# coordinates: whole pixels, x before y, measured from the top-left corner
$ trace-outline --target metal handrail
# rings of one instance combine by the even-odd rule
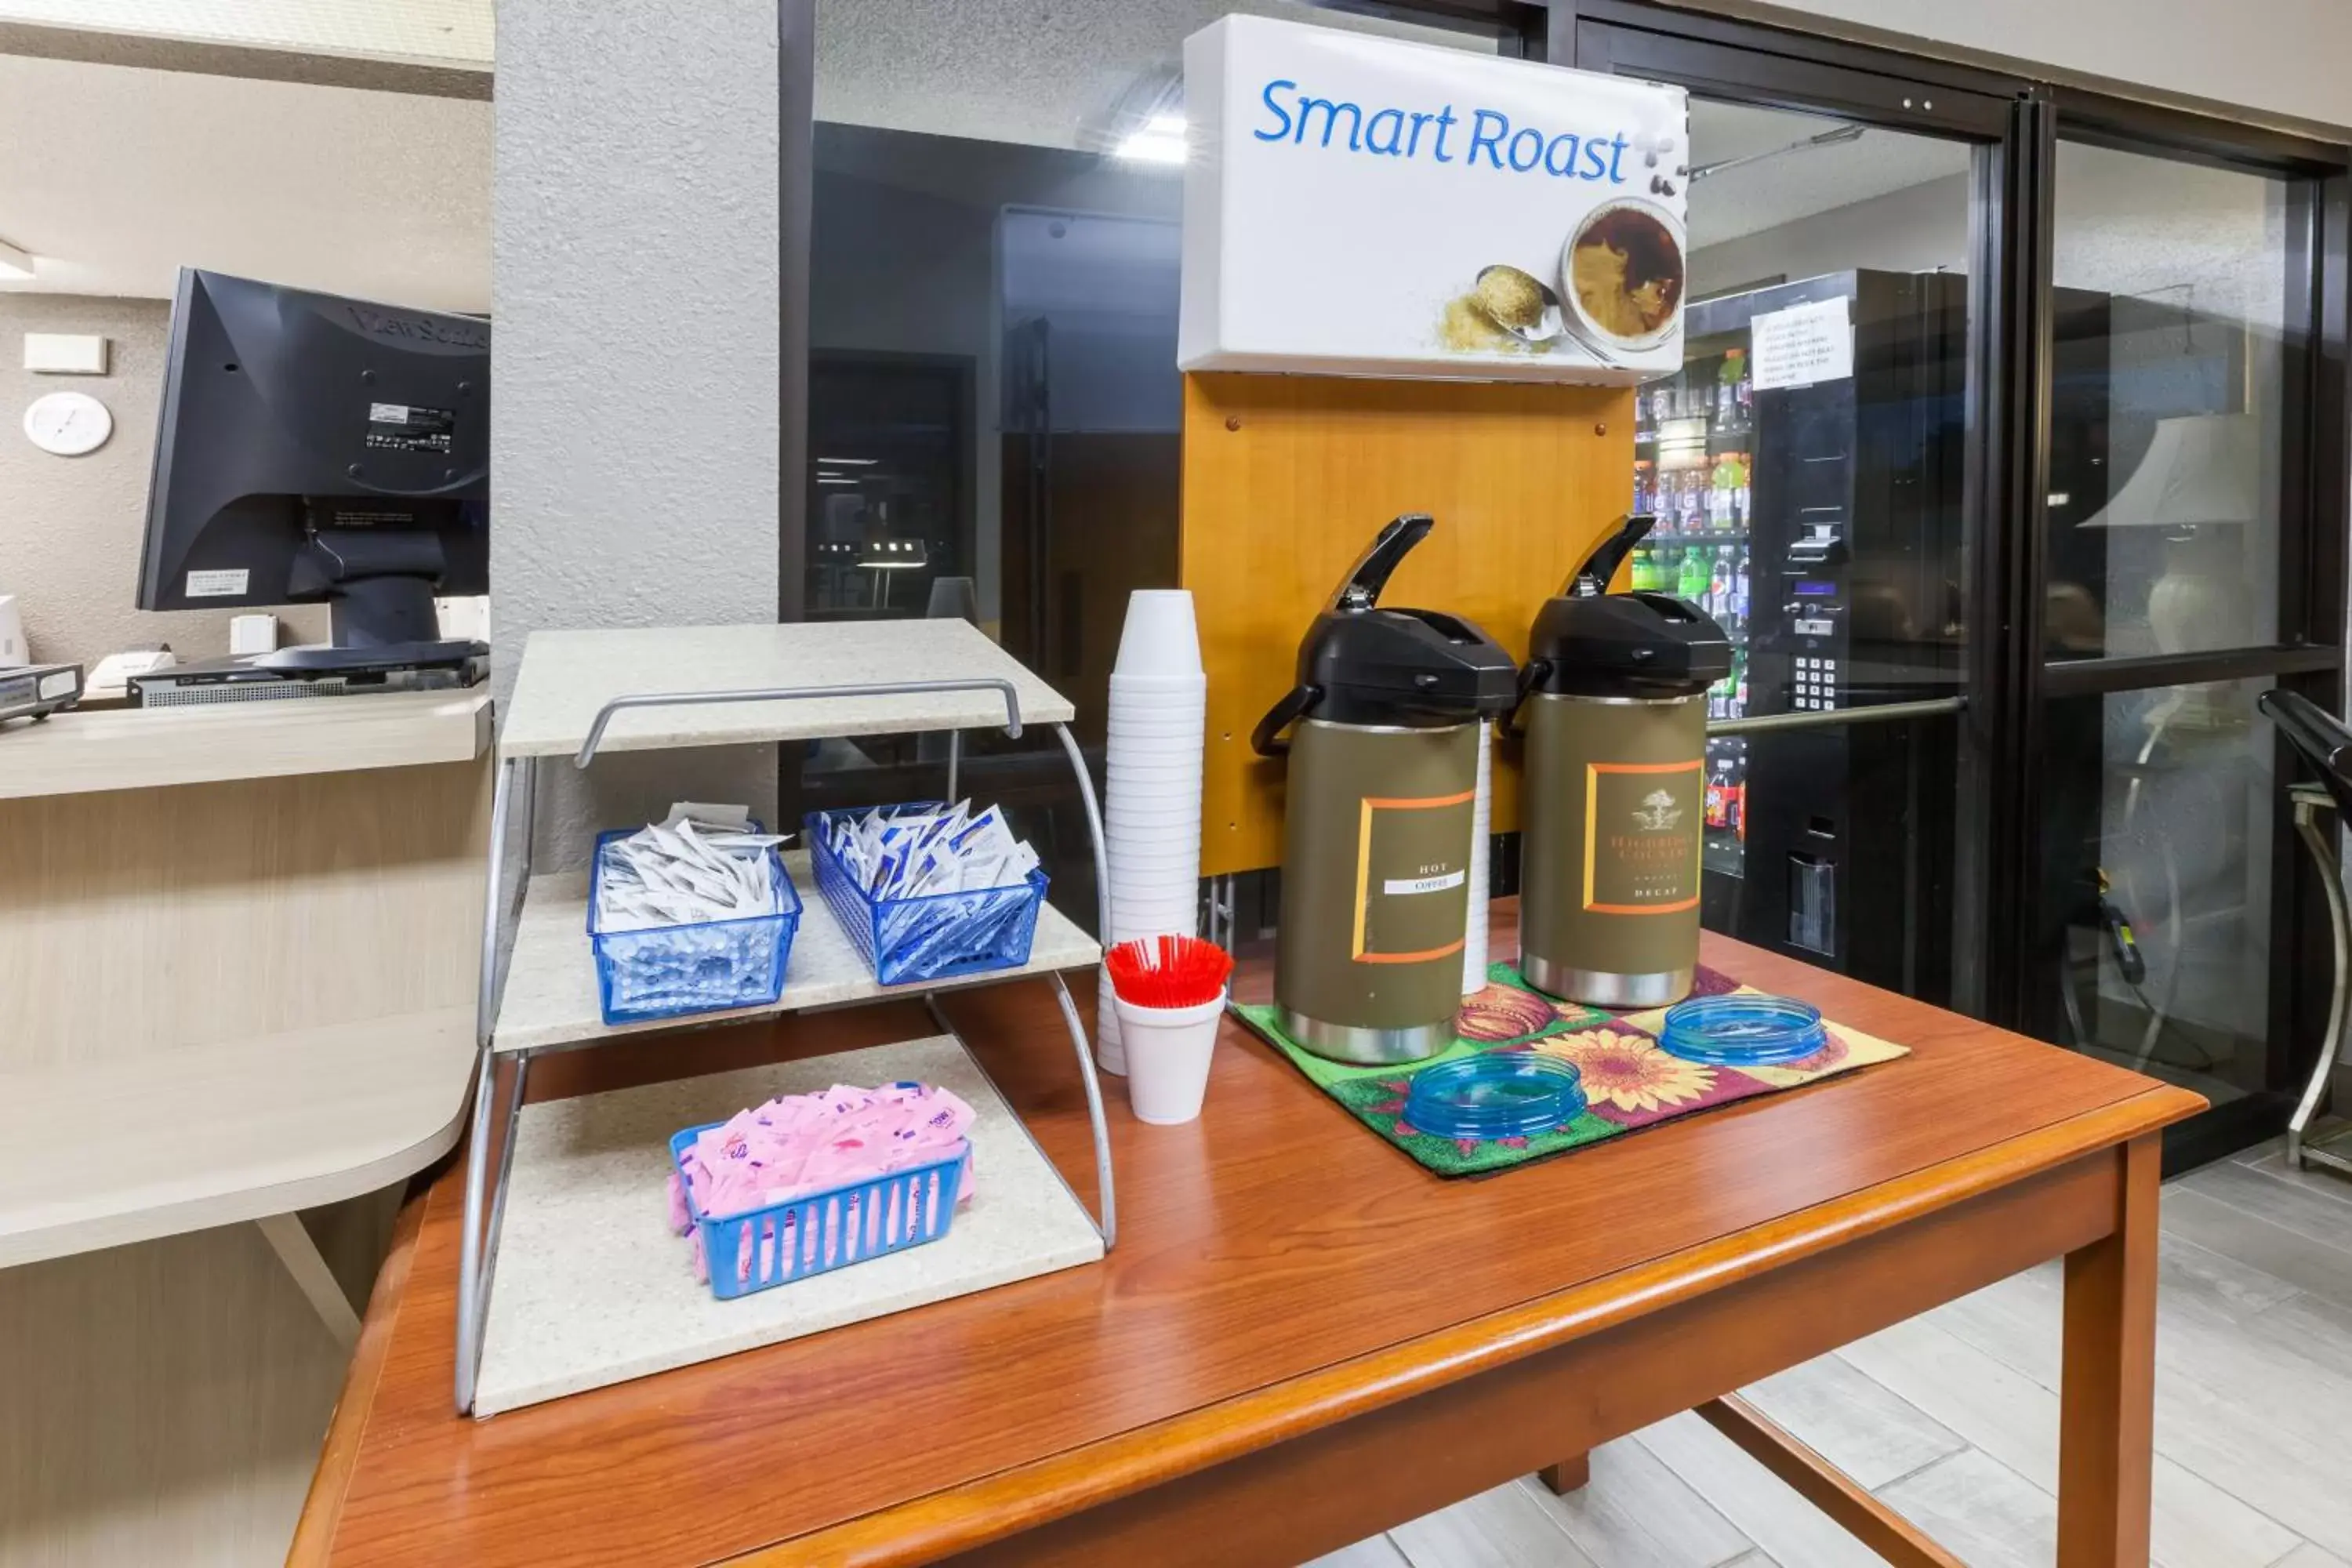
[[[1011,680],[998,676],[948,680],[678,693],[630,694],[613,698],[602,705],[575,758],[575,766],[584,770],[594,758],[610,720],[623,709],[904,695],[972,690],[993,690],[1002,694],[1006,709],[1005,734],[1017,739],[1023,731],[1017,689]]]
[[[1730,736],[1804,729],[1842,727],[1869,723],[1888,722],[1958,713],[1968,706],[1964,696],[1940,698],[1864,705],[1843,709],[1790,712],[1712,721],[1706,726],[1707,735]]]

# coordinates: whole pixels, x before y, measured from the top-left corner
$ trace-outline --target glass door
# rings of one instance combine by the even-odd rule
[[[2324,1032],[2332,968],[2325,906],[2279,801],[2289,763],[2254,700],[2275,685],[2336,707],[2342,669],[2347,229],[2344,148],[1630,0],[1580,0],[1571,64],[1685,82],[1694,95],[1693,233],[1693,365],[1645,405],[1636,496],[1672,521],[1648,579],[1720,598],[1713,572],[1685,574],[1695,476],[1701,534],[1727,492],[1736,530],[1729,619],[1742,637],[1745,679],[1717,694],[1708,923],[2199,1090],[2215,1110],[2167,1136],[2176,1166],[2277,1131]],[[1813,387],[1776,388],[1756,323],[1778,289],[1843,292],[1854,328],[1851,406]],[[1816,505],[1842,516],[1845,575],[1789,572]],[[1955,689],[1966,707],[1954,724],[1868,725],[1872,709]],[[1865,305],[1871,275],[1908,281],[1911,300],[1896,310]],[[1732,349],[1735,444],[1716,437]],[[1836,651],[1806,635],[1843,621]],[[1817,592],[1840,616],[1792,611]],[[1778,784],[1771,752],[1805,762]]]
[[[1660,520],[1633,564],[1636,584],[1692,600],[1725,626],[1735,649],[1730,673],[1709,695],[1703,908],[1706,925],[1759,946],[1937,1002],[1951,1000],[1962,805],[1960,757],[1976,423],[1981,375],[1971,356],[1977,265],[1976,180],[2007,129],[2006,109],[1960,94],[1932,118],[1918,109],[1929,89],[1895,79],[1813,70],[1819,111],[1733,100],[1718,85],[1744,64],[1719,46],[1590,23],[1583,38],[1620,70],[1686,81],[1693,88],[1687,199],[1692,288],[1683,372],[1638,391],[1632,504]]]
[[[785,571],[804,619],[966,618],[1075,700],[1076,738],[1099,769],[1108,677],[1130,591],[1175,583],[1183,388],[1175,366],[1181,248],[1184,38],[1230,9],[1491,54],[1517,40],[1504,24],[1444,3],[1367,17],[1298,0],[1139,6],[1093,0],[1056,8],[816,0],[802,133],[808,229],[784,269],[806,277],[801,515],[782,530]],[[1052,731],[1034,727],[1018,741],[980,730],[964,735],[956,776],[960,791],[1002,807],[1045,858],[1056,906],[1091,930],[1098,909],[1085,812]],[[922,798],[940,790],[949,752],[943,736],[866,735],[791,750],[781,761],[785,792],[796,810]]]
[[[2314,553],[2317,533],[2340,534],[2340,479],[2317,477],[2328,458],[2312,440],[2315,353],[2323,332],[2315,273],[2324,199],[2318,173],[2179,144],[2062,109],[2053,161],[2048,471],[2042,517],[2043,687],[2036,899],[2021,973],[2025,1027],[2047,1040],[2192,1088],[2213,1103],[2197,1135],[2231,1145],[2273,1130],[2300,1083],[2292,1042],[2308,1016],[2309,924],[2298,921],[2294,900],[2302,868],[2286,826],[2280,743],[2255,700],[2273,685],[2304,686],[2332,708],[2339,633]]]

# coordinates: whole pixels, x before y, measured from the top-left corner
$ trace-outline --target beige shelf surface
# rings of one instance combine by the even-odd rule
[[[966,621],[940,620],[534,631],[528,640],[499,740],[500,757],[567,756],[578,752],[603,704],[620,696],[995,678],[1010,680],[1018,693],[1024,725],[1066,722],[1076,711],[1068,700]],[[599,750],[630,751],[998,726],[1006,719],[1002,694],[985,690],[623,710],[608,726]]]
[[[489,741],[491,698],[484,687],[462,692],[423,692],[232,704],[212,707],[67,711],[37,723],[13,722],[0,729],[0,800],[461,762],[479,755]]]
[[[495,1268],[475,1414],[483,1416],[1100,1259],[1104,1249],[1090,1219],[959,1040],[944,1036],[530,1106],[521,1112]],[[912,1079],[947,1088],[971,1104],[975,1194],[939,1241],[722,1302],[693,1274],[686,1239],[668,1231],[665,1194],[670,1135],[782,1094]]]
[[[154,1052],[130,1058],[0,1072],[0,1268],[293,1211],[371,1192],[425,1167],[454,1144],[460,1127],[475,1052],[471,1007],[448,1008]]]
[[[587,878],[584,872],[534,877],[526,893],[493,1037],[494,1051],[533,1050],[908,994],[1095,966],[1102,956],[1097,943],[1048,902],[1040,910],[1028,964],[941,981],[882,986],[818,892],[805,849],[785,853],[786,868],[803,903],[801,921],[788,962],[785,990],[772,1005],[614,1026],[603,1023],[592,948],[585,930]]]

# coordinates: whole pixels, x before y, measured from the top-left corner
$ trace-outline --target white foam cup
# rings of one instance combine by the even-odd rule
[[[1166,1009],[1138,1006],[1120,995],[1115,999],[1131,1108],[1139,1121],[1161,1126],[1192,1122],[1201,1115],[1225,997],[1222,994],[1194,1006]]]
[[[1178,589],[1138,590],[1131,594],[1114,664],[1114,675],[1200,677],[1202,673],[1192,597],[1189,591]]]

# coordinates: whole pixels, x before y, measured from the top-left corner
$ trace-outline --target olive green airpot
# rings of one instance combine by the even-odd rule
[[[1437,611],[1379,606],[1378,596],[1399,563],[1434,526],[1429,515],[1405,514],[1389,523],[1347,574],[1300,641],[1295,687],[1257,723],[1252,745],[1262,755],[1288,757],[1275,994],[1281,1028],[1304,1047],[1337,1060],[1376,1065],[1419,1059],[1447,1048],[1454,1037],[1468,902],[1479,722],[1507,711],[1515,700],[1517,669],[1509,653],[1472,623]]]
[[[1519,683],[1524,733],[1519,968],[1530,984],[1553,995],[1612,1009],[1661,1005],[1684,997],[1695,979],[1700,923],[1706,693],[1729,668],[1730,649],[1721,626],[1688,601],[1654,592],[1610,594],[1607,582],[1655,519],[1627,517],[1538,614]]]

